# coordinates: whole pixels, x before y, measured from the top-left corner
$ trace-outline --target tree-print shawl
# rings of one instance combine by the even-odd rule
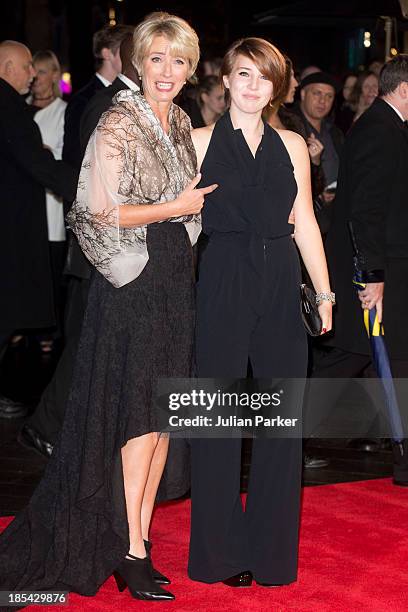
[[[146,241],[147,225],[129,229],[119,227],[118,206],[125,204],[157,204],[175,199],[197,173],[196,157],[190,134],[191,126],[188,116],[177,106],[172,104],[169,113],[169,135],[165,133],[158,119],[140,92],[126,90],[118,93],[113,100],[113,106],[103,114],[89,141],[81,168],[76,199],[67,216],[68,225],[73,230],[86,257],[115,287],[121,287],[138,277],[149,259]],[[173,222],[184,222],[192,244],[196,242],[201,229],[200,215],[168,219]]]

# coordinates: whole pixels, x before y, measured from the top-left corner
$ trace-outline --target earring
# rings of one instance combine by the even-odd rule
[[[142,76],[143,75],[139,74],[140,83],[139,87],[141,96],[142,95],[144,95],[144,92],[142,80]]]

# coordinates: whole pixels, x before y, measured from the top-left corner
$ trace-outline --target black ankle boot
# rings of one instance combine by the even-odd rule
[[[114,575],[119,591],[123,591],[127,587],[134,598],[142,600],[160,601],[161,600],[165,601],[174,600],[175,596],[171,593],[163,589],[154,581],[152,573],[151,563],[148,557],[142,559],[129,554],[129,558],[125,558],[114,573]]]
[[[171,581],[164,575],[156,569],[154,568],[152,563],[152,571],[153,577],[156,583],[159,584],[167,584],[165,585],[171,584]],[[150,560],[151,562],[151,552],[152,544],[149,540],[144,540],[144,543],[147,556]]]
[[[228,586],[235,587],[247,587],[251,586],[252,582],[252,573],[249,571],[244,571],[229,578],[221,581]]]

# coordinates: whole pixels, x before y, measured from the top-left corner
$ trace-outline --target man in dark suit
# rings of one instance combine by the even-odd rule
[[[408,131],[405,122],[408,118],[408,55],[400,55],[387,63],[381,71],[379,85],[379,96],[353,127],[347,138],[341,157],[337,195],[334,203],[332,224],[327,237],[326,248],[332,287],[336,290],[337,304],[334,322],[334,334],[326,342],[328,348],[320,354],[315,362],[314,377],[319,378],[342,377],[356,377],[371,363],[370,344],[362,321],[362,309],[376,308],[380,320],[384,322],[385,338],[394,377],[408,377],[408,327],[406,320],[408,297]],[[408,485],[408,442],[404,440],[399,444],[392,442],[394,462],[394,484]],[[359,267],[364,271],[366,289],[357,294],[352,284],[353,273],[353,249],[349,232],[350,221],[360,255]]]
[[[82,115],[88,103],[97,91],[109,86],[115,79],[122,69],[120,54],[120,45],[126,35],[133,32],[133,27],[122,25],[107,26],[95,33],[93,37],[93,53],[95,60],[96,71],[87,84],[72,96],[67,106],[65,114],[63,160],[75,166],[79,169],[82,161],[83,154],[80,143],[80,124]]]
[[[98,91],[96,95],[89,101],[82,115],[80,123],[80,142],[82,154],[84,154],[88,141],[98,122],[101,116],[112,104],[112,100],[115,94],[122,90],[127,89],[139,90],[140,82],[139,76],[132,62],[133,46],[133,33],[127,33],[123,39],[120,46],[120,54],[122,69],[110,86]]]
[[[52,280],[48,248],[45,187],[66,198],[73,198],[76,190],[77,174],[75,170],[61,161],[56,161],[50,151],[43,147],[40,132],[21,94],[26,94],[35,75],[30,50],[19,42],[5,41],[0,44],[0,190],[1,206],[0,243],[0,356],[4,353],[9,340],[15,329],[48,327],[54,324],[54,308],[52,296]],[[15,417],[24,415],[25,408],[5,398],[0,398],[0,417]]]
[[[67,270],[71,277],[69,289],[70,295],[67,306],[65,330],[66,336],[66,344],[53,377],[43,394],[35,412],[23,427],[20,436],[20,441],[25,445],[35,449],[45,455],[50,455],[64,417],[66,401],[68,396],[74,363],[84,315],[91,272],[91,266],[84,256],[75,238],[71,236],[67,266]],[[80,142],[79,147],[81,160],[84,154],[89,138],[96,126],[101,115],[111,106],[113,96],[122,89],[139,89],[139,78],[131,60],[133,49],[133,34],[126,31],[120,46],[120,55],[122,70],[111,85],[96,92],[83,111],[80,122]]]

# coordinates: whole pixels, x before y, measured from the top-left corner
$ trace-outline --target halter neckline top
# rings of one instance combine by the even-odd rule
[[[293,234],[293,225],[288,223],[288,218],[297,194],[297,187],[293,172],[293,166],[286,148],[277,132],[265,123],[263,136],[254,158],[241,129],[234,129],[228,110],[216,123],[201,169],[202,178],[201,185],[218,184],[218,188],[206,197],[202,215],[203,231],[210,236],[215,233],[236,232],[254,234],[264,238],[276,238]]]

